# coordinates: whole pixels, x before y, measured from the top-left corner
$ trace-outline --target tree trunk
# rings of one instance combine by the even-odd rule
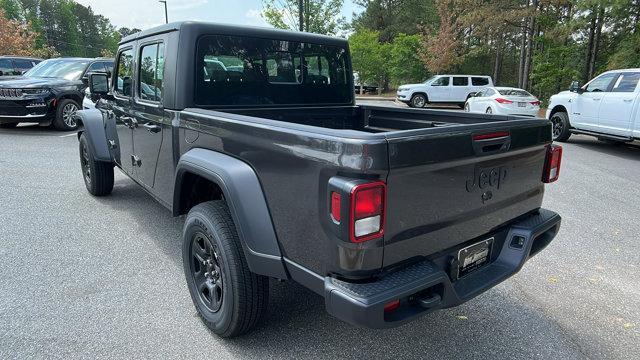
[[[583,74],[583,83],[588,82],[591,77],[591,69],[593,49],[594,40],[595,36],[596,20],[596,13],[595,9],[592,9],[591,18],[589,28],[589,34],[587,48],[586,61],[585,66],[585,70]]]
[[[502,65],[502,59],[503,55],[502,48],[502,39],[499,39],[496,45],[496,50],[494,66],[493,73],[493,80],[494,84],[498,84],[500,80],[500,76]]]
[[[522,84],[521,88],[526,90],[530,87],[529,80],[531,69],[533,53],[533,39],[535,32],[535,16],[533,15],[529,17],[526,32],[527,30],[526,51],[525,60],[523,68]],[[538,6],[538,0],[533,0],[531,5],[534,11],[536,11]]]
[[[595,74],[595,69],[596,63],[599,47],[601,36],[604,19],[604,8],[601,6],[597,14],[597,23],[595,31],[592,50],[590,56],[590,61],[588,71],[588,78],[591,79]]]
[[[518,86],[519,88],[523,88],[523,78],[525,58],[526,54],[527,34],[526,27],[523,27],[522,33],[521,35],[520,54],[519,58],[518,79]]]

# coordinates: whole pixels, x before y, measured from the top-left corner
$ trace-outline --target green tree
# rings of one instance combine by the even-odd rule
[[[382,43],[378,40],[380,35],[377,31],[366,30],[362,29],[352,34],[349,38],[349,44],[351,52],[353,70],[358,73],[359,79],[361,84],[369,83],[378,84],[378,92],[382,90],[381,86],[388,75],[388,67],[389,59],[388,55],[391,45]]]
[[[419,55],[421,43],[420,35],[408,35],[400,33],[393,39],[388,56],[388,65],[390,81],[392,86],[398,86],[405,83],[411,83],[423,80],[429,76],[429,74],[421,60]]]
[[[340,15],[344,0],[304,0],[303,25],[304,31],[309,32],[323,34],[336,35],[345,25],[345,21],[344,17]],[[261,15],[268,23],[277,28],[295,30],[300,30],[299,0],[263,0],[263,10]]]

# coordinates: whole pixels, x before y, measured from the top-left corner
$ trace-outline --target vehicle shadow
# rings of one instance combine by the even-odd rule
[[[624,143],[614,144],[605,142],[589,136],[579,136],[573,135],[568,141],[568,143],[584,149],[596,151],[625,159],[631,160],[640,161],[640,144],[636,143]]]
[[[561,328],[542,311],[529,302],[522,300],[512,285],[503,284],[457,308],[438,311],[399,328],[383,330],[361,329],[335,319],[326,313],[323,298],[292,281],[282,282],[272,281],[270,288],[270,305],[266,319],[252,332],[240,338],[228,340],[221,339],[211,332],[211,341],[236,357],[256,359],[275,358],[295,358],[299,359],[316,358],[439,358],[484,358],[488,357],[513,358],[575,358],[581,352],[566,336]],[[168,210],[154,200],[132,181],[119,174],[112,196],[97,199],[102,204],[124,212],[139,224],[138,230],[148,235],[167,258],[177,264],[181,264],[180,232],[184,221],[183,217],[173,218]],[[601,343],[600,339],[591,339],[593,344]],[[192,336],[185,332],[184,337]]]
[[[74,133],[77,133],[78,130],[68,131],[61,131],[57,130],[50,126],[41,126],[36,123],[20,123],[17,127],[13,128],[0,128],[0,135],[35,135],[39,136],[46,135],[56,135],[61,136]]]

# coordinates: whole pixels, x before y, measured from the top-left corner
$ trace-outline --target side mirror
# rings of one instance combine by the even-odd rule
[[[473,97],[477,97],[478,93],[479,92],[473,92],[469,93],[468,97],[470,98]]]
[[[103,96],[108,94],[108,78],[106,74],[102,73],[93,73],[89,75],[89,87],[91,94],[96,95]]]
[[[580,94],[584,92],[580,85],[578,81],[572,81],[572,82],[569,89],[570,92],[574,92]]]

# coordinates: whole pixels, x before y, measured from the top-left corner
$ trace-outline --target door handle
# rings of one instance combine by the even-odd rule
[[[600,98],[592,98],[594,101],[598,101],[602,99]]]
[[[623,99],[623,102],[627,102],[628,103],[633,101],[633,99]]]
[[[157,125],[153,124],[146,123],[142,126],[144,127],[151,133],[157,133],[161,131],[161,127]]]
[[[135,118],[123,116],[123,117],[120,118],[123,124],[132,129],[136,128],[138,125],[137,121]]]

